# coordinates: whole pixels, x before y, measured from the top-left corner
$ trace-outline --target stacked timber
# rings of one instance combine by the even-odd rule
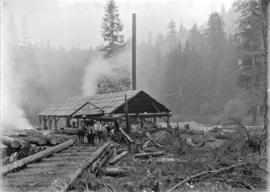
[[[5,165],[39,152],[44,150],[48,147],[57,145],[58,143],[62,143],[66,141],[71,139],[75,141],[76,142],[77,141],[76,136],[74,136],[68,135],[67,137],[59,135],[57,136],[54,131],[50,130],[46,130],[40,131],[33,129],[29,129],[31,130],[17,130],[19,131],[13,130],[14,131],[8,133],[8,135],[3,135],[1,139],[2,140],[1,144],[2,158],[2,165]]]

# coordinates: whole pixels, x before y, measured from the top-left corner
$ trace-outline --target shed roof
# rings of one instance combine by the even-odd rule
[[[163,112],[167,113],[171,111],[170,110],[155,100],[149,95],[143,91],[139,90],[129,91],[113,93],[102,94],[98,94],[90,96],[86,96],[74,97],[67,100],[65,102],[51,105],[44,111],[39,114],[41,116],[65,116],[88,115],[96,115],[118,113],[124,113],[125,95],[126,93],[128,104],[129,110],[128,108],[129,113],[141,113],[146,112],[150,113],[157,112]]]

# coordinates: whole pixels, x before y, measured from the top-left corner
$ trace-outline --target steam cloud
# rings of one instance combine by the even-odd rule
[[[83,95],[87,96],[92,95],[96,93],[97,89],[98,80],[104,76],[112,78],[119,78],[116,76],[122,75],[126,73],[128,73],[129,66],[131,62],[131,52],[126,50],[119,54],[112,57],[108,59],[103,59],[102,56],[97,57],[92,59],[90,63],[85,67],[83,81],[82,89]]]
[[[95,94],[97,90],[97,85],[99,78],[105,75],[110,75],[112,71],[110,70],[112,70],[111,66],[108,61],[105,60],[100,57],[93,59],[88,66],[87,65],[84,71],[83,85],[82,86],[83,95],[87,96]]]
[[[2,130],[13,129],[17,128],[30,129],[33,127],[25,117],[25,114],[22,108],[22,89],[24,88],[25,74],[17,72],[17,68],[15,63],[10,59],[10,53],[6,52],[3,52],[3,60],[1,70],[1,75],[2,79],[1,80],[2,84],[1,89],[1,124]]]

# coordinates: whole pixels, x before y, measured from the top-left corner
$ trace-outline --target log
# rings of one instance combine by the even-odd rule
[[[228,167],[224,167],[222,168],[209,171],[204,171],[195,175],[188,177],[174,186],[165,192],[171,192],[178,188],[181,185],[187,182],[188,182],[193,179],[196,179],[203,176],[211,174],[215,175],[225,171],[227,171],[236,167],[242,166],[243,165],[248,163],[240,163],[238,164],[234,164]]]
[[[28,139],[29,143],[34,144],[41,146],[42,145],[46,145],[47,143],[46,139],[43,137],[39,135],[29,134],[27,136],[27,141]]]
[[[70,185],[75,181],[75,179],[79,177],[85,169],[86,169],[95,161],[101,156],[104,151],[105,150],[111,146],[111,143],[109,142],[107,142],[89,157],[84,160],[81,164],[79,168],[69,176],[69,178],[68,182],[65,186],[62,191],[65,192],[69,189]]]
[[[108,151],[102,159],[101,158],[98,164],[99,169],[100,168],[106,165],[106,164],[112,156],[113,155],[113,151],[112,150]]]
[[[59,134],[75,135],[78,135],[79,131],[77,128],[65,127],[66,128],[61,128],[56,130],[56,133]]]
[[[2,167],[1,171],[1,175],[5,174],[17,168],[19,168],[25,165],[43,158],[48,156],[52,154],[60,151],[74,144],[74,140],[70,140],[63,143],[45,150],[29,156],[25,158],[19,160],[9,164],[3,167]]]
[[[124,151],[119,154],[113,157],[109,162],[109,164],[112,164],[117,163],[117,162],[128,154],[128,151]]]
[[[80,156],[64,157],[56,157],[52,156],[54,157],[43,158],[42,161],[43,162],[48,162],[55,161],[53,162],[63,161],[67,161],[82,160],[84,159],[88,156]]]
[[[108,167],[106,168],[101,168],[100,171],[103,175],[114,177],[119,176],[124,176],[128,175],[128,174],[127,170],[123,169],[124,168],[114,167]]]
[[[176,158],[162,157],[164,158],[159,158],[155,160],[155,162],[160,163],[170,163],[174,162],[181,163],[187,163],[187,160],[179,159],[180,158]]]
[[[31,168],[35,168],[50,167],[63,167],[68,165],[73,166],[78,165],[78,163],[76,162],[66,161],[62,161],[60,162],[43,162],[31,164],[28,164],[27,167]]]
[[[62,143],[70,139],[73,139],[75,142],[76,143],[80,142],[79,141],[78,135],[74,135],[62,134],[55,134],[57,138],[58,144],[61,143]]]
[[[16,139],[6,136],[2,136],[2,143],[7,146],[14,149],[19,149],[17,148],[21,147],[23,141],[19,140],[20,139]]]
[[[119,129],[124,136],[128,141],[128,142],[133,143],[134,143],[134,140],[130,138],[130,136],[120,127]]]
[[[145,153],[147,152],[135,154],[135,158],[139,158],[154,157],[164,155],[164,151],[159,151],[155,152],[149,152]]]
[[[49,130],[43,130],[45,131],[40,131],[43,136],[44,136],[47,141],[48,144],[53,145],[53,146],[58,144],[58,142],[57,138],[55,134],[55,131]]]
[[[45,145],[42,143],[47,142],[45,143],[51,145],[55,145],[59,142],[57,142],[57,138],[55,134],[54,135],[54,131],[49,130],[43,131],[38,131],[32,130],[27,133],[27,137],[29,140],[29,137],[34,138],[31,142],[39,145]],[[38,141],[39,140],[41,141]]]

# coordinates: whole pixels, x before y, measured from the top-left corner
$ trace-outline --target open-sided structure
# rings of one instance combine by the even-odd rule
[[[162,104],[160,103],[145,92],[141,90],[135,90],[137,91],[116,92],[118,93],[99,94],[88,96],[74,97],[67,100],[62,103],[54,104],[50,106],[45,110],[39,114],[39,122],[42,128],[52,128],[52,123],[56,129],[59,118],[65,118],[68,126],[70,119],[74,118],[91,117],[93,118],[98,117],[104,117],[102,118],[111,117],[120,117],[125,114],[126,106],[128,109],[128,115],[132,116],[148,118],[154,118],[159,117],[166,118],[168,122],[171,115],[170,110]],[[126,100],[124,99],[126,94]]]

